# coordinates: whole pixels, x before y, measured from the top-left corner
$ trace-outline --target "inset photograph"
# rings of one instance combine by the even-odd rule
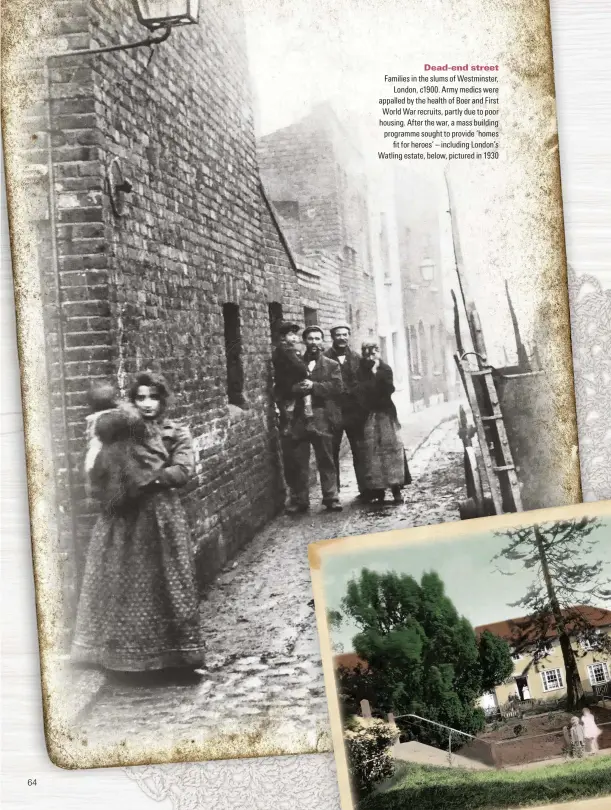
[[[606,808],[611,801],[611,553],[609,542],[611,506],[610,502],[488,518],[311,544],[309,552],[343,810],[390,810],[396,808],[483,810],[537,806],[582,807],[578,799],[604,797],[583,807]]]

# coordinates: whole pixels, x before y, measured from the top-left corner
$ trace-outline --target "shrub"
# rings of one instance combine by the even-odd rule
[[[364,796],[370,794],[377,783],[392,776],[394,772],[394,760],[390,749],[399,737],[399,731],[396,726],[375,718],[367,719],[359,717],[352,717],[348,723],[344,735],[348,763],[353,789],[358,796]]]

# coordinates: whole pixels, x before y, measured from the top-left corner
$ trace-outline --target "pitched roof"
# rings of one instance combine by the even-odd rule
[[[487,630],[491,633],[510,642],[526,636],[524,640],[528,640],[528,636],[535,634],[527,632],[530,616],[523,616],[497,622],[481,625],[474,628],[477,637]],[[563,616],[568,617],[577,613],[589,624],[594,628],[611,626],[611,611],[605,609],[582,605],[577,605],[573,608],[563,610]],[[551,639],[558,637],[554,627],[550,626],[545,637]]]
[[[367,662],[359,658],[359,656],[355,653],[345,653],[334,656],[334,662],[335,668],[344,667],[350,669],[356,668],[360,664],[365,669],[369,668]]]

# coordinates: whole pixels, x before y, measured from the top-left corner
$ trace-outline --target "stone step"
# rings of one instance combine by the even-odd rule
[[[451,762],[449,761],[448,752],[416,741],[404,742],[394,745],[393,754],[395,759],[418,764],[449,768],[454,767],[476,770],[492,770],[492,766],[456,754],[452,754]]]

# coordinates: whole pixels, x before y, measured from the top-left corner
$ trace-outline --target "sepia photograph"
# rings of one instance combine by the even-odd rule
[[[238,0],[152,2],[56,0],[40,3],[3,2],[3,131],[20,357],[45,734],[50,758],[63,769],[330,751],[331,737],[307,557],[311,541],[579,503],[580,487],[548,6],[541,0],[487,18],[476,0],[457,15],[453,3],[333,0],[318,3]],[[470,137],[465,113],[442,115],[447,65],[458,70],[454,106],[481,116]],[[489,689],[477,718],[510,698]],[[397,140],[410,97],[421,112]],[[447,20],[439,36],[429,33],[432,18]]]
[[[611,554],[608,541],[611,506],[607,503],[536,511],[521,517],[508,515],[451,525],[413,529],[312,544],[309,549],[343,809],[388,810],[401,807],[483,809],[541,806],[574,807],[573,800],[606,796],[590,806],[603,809],[611,799]]]

